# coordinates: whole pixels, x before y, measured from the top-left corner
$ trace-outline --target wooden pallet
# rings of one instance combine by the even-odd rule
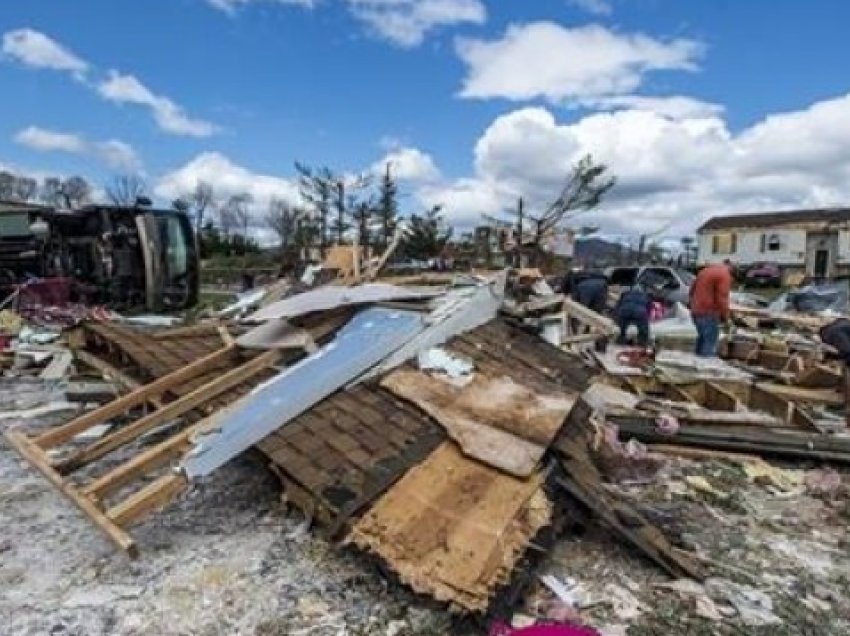
[[[267,372],[282,358],[280,350],[267,351],[246,360],[242,351],[233,344],[229,344],[65,424],[31,436],[21,431],[7,431],[6,440],[81,510],[114,543],[132,557],[137,556],[137,545],[126,529],[176,499],[190,485],[178,466],[179,460],[192,447],[192,437],[209,425],[210,418],[189,419],[223,394]],[[140,447],[133,456],[97,475],[97,462],[119,449],[138,442],[142,436],[175,419],[191,423],[166,439],[148,447]],[[120,417],[130,421],[96,440],[84,445],[74,444],[75,438],[86,431]],[[149,413],[145,407],[150,403],[162,405]],[[175,392],[175,387],[188,387],[192,390]],[[197,386],[199,378],[205,379]]]

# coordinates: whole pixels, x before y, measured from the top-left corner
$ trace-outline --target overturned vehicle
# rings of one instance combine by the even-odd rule
[[[145,309],[149,311],[182,310],[195,304],[198,297],[199,263],[195,238],[189,218],[182,212],[139,205],[129,207],[105,205],[91,205],[73,210],[60,210],[30,203],[0,202],[0,298],[4,298],[32,280],[61,281],[66,291],[65,300],[90,304],[102,304],[118,309]]]

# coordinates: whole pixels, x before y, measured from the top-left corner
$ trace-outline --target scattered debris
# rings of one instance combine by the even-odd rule
[[[769,463],[772,457],[850,463],[850,438],[835,408],[843,406],[843,379],[813,336],[730,335],[728,360],[702,359],[681,351],[607,346],[615,327],[609,319],[554,292],[534,270],[522,273],[531,295],[505,299],[505,274],[448,287],[410,288],[378,282],[345,287],[345,279],[371,279],[380,267],[346,251],[354,270],[321,287],[322,269],[310,273],[313,280],[252,291],[215,318],[187,324],[156,315],[127,320],[106,313],[73,329],[43,329],[25,313],[1,312],[0,331],[6,347],[0,418],[8,443],[129,555],[156,550],[146,520],[158,512],[163,520],[197,496],[253,446],[280,480],[286,502],[305,514],[280,537],[296,552],[318,540],[314,526],[329,540],[341,539],[361,559],[377,561],[390,578],[463,614],[513,621],[507,631],[557,627],[565,633],[620,633],[664,615],[665,603],[685,603],[682,625],[734,623],[748,627],[801,624],[786,605],[793,593],[807,612],[846,611],[839,595],[809,586],[797,593],[788,582],[800,568],[837,586],[835,575],[847,561],[827,525],[846,526],[846,481],[840,468],[803,469]],[[562,542],[619,553],[646,577],[576,569],[535,575]],[[58,601],[65,611],[133,603],[149,594],[148,586],[92,578]],[[345,629],[347,617],[318,591],[306,591],[289,609],[302,623],[292,634],[320,625],[335,634]],[[655,323],[659,336],[671,342],[687,337],[686,310]],[[405,634],[412,628],[408,617],[396,615],[366,633]],[[746,558],[759,550],[784,558],[767,580],[764,565]],[[780,533],[808,519],[817,533],[806,539]],[[514,612],[537,579],[537,600]],[[181,523],[203,523],[204,509],[195,507]],[[220,495],[248,507],[252,499],[232,491]],[[690,633],[673,625],[667,633]],[[763,534],[740,531],[747,524]]]

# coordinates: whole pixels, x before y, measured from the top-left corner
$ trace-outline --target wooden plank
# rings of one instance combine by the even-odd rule
[[[670,445],[666,444],[650,444],[646,447],[650,451],[692,459],[722,459],[742,463],[760,460],[759,456],[751,454],[737,453],[694,447]]]
[[[755,385],[751,387],[749,398],[747,404],[750,409],[766,412],[778,418],[788,426],[792,423],[794,404],[785,398],[765,390]]]
[[[176,418],[243,382],[277,362],[280,357],[280,352],[273,350],[264,353],[229,371],[169,404],[74,453],[68,458],[57,464],[57,469],[63,473],[75,470],[81,466],[101,457],[126,444],[158,426]]]
[[[235,341],[233,337],[230,333],[226,325],[222,324],[218,324],[217,330],[221,338],[224,345],[227,346],[233,345]]]
[[[90,353],[84,350],[74,350],[75,358],[99,372],[108,379],[116,383],[125,391],[132,391],[137,389],[142,386],[142,383],[129,376],[101,358]],[[162,402],[155,398],[151,398],[151,402],[158,402],[160,406]]]
[[[54,353],[48,365],[44,368],[40,374],[40,379],[51,381],[56,381],[62,379],[67,373],[73,361],[73,353],[69,350],[61,350]]]
[[[842,372],[826,364],[816,364],[805,369],[797,375],[793,382],[795,386],[806,388],[837,388],[842,387],[843,383]]]
[[[140,520],[144,516],[169,504],[188,487],[188,482],[183,474],[177,473],[171,473],[160,477],[107,511],[106,516],[118,526],[125,527]]]
[[[50,430],[38,436],[34,442],[43,449],[54,447],[68,441],[80,433],[95,425],[100,424],[111,418],[122,414],[131,408],[143,404],[152,397],[157,396],[220,363],[233,355],[236,346],[227,346],[191,364],[141,387],[122,397],[78,418],[67,424]]]
[[[116,545],[134,559],[137,555],[137,548],[133,539],[110,519],[90,500],[52,468],[44,451],[29,440],[21,431],[7,431],[5,435],[6,439],[27,461],[37,469],[69,499]]]
[[[739,410],[740,404],[738,400],[730,393],[718,385],[712,382],[705,382],[705,401],[703,405],[713,410],[733,412]]]
[[[142,475],[151,472],[177,457],[191,447],[190,436],[202,426],[206,424],[208,420],[203,420],[193,426],[150,448],[126,462],[113,469],[80,490],[85,495],[100,500],[130,483]]]
[[[825,405],[830,406],[843,406],[845,403],[843,392],[829,389],[809,389],[771,383],[758,383],[756,386],[775,395],[780,396],[792,401],[799,401]]]
[[[613,320],[595,312],[568,297],[563,301],[563,309],[570,317],[578,320],[589,326],[603,335],[613,336],[616,332],[616,326]]]

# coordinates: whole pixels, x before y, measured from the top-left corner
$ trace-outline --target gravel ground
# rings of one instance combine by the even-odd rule
[[[302,517],[281,503],[279,484],[256,457],[247,455],[227,465],[173,506],[133,530],[142,554],[135,562],[118,553],[85,518],[3,441],[0,445],[0,621],[2,634],[132,634],[385,635],[389,636],[453,634],[471,636],[482,631],[453,624],[444,610],[384,579],[370,560],[334,547],[309,531]],[[850,549],[848,542],[850,473],[839,473],[842,484],[818,495],[804,485],[785,490],[749,482],[738,464],[670,459],[659,474],[642,485],[619,486],[618,490],[659,521],[685,547],[697,550],[707,561],[713,577],[704,585],[670,581],[656,568],[603,529],[592,525],[583,535],[563,538],[541,570],[575,586],[583,621],[611,636],[746,634],[844,636],[850,632]],[[31,407],[55,395],[36,385],[7,390],[0,386],[0,409]],[[531,588],[519,615],[551,615],[551,595],[540,584]],[[34,420],[0,419],[0,428],[53,425],[69,415],[59,413]],[[693,488],[686,478],[702,476],[720,495]]]

